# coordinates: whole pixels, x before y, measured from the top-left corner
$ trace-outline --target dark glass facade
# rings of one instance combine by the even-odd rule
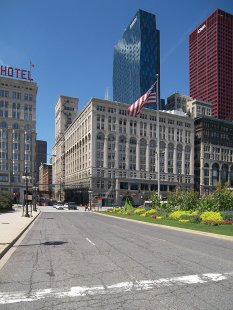
[[[155,82],[156,74],[160,74],[160,35],[159,30],[156,29],[156,20],[155,15],[141,10],[139,10],[125,31],[122,38],[118,42],[114,49],[113,78],[113,100],[116,101],[131,104],[143,95],[151,86]],[[150,108],[154,108],[151,104]]]
[[[47,141],[40,140],[36,140],[36,159],[35,176],[36,182],[40,181],[39,180],[39,168],[41,164],[42,163],[46,163],[47,161]]]

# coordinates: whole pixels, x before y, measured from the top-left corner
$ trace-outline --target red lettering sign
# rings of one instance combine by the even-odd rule
[[[9,77],[13,77],[13,68],[12,67],[8,67],[8,72],[7,72]]]
[[[31,79],[31,74],[30,70],[28,70],[17,68],[10,67],[4,66],[0,66],[0,75],[7,77],[8,77],[26,80],[33,81],[32,77]]]

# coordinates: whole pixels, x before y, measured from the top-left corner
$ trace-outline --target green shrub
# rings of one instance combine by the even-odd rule
[[[215,191],[214,190],[213,197],[215,209],[217,211],[233,210],[233,194],[228,188],[226,185],[222,187],[220,184],[218,184]]]
[[[175,192],[173,192],[168,195],[167,206],[166,205],[167,210],[170,210],[170,212],[177,210],[189,211],[190,210],[195,210],[197,206],[198,200],[198,193],[193,191],[182,191],[181,189],[177,189],[177,191]]]
[[[151,203],[150,205],[150,209],[155,209],[160,208],[161,203],[158,197],[158,194],[154,192],[153,192],[150,198]]]
[[[7,191],[0,190],[0,210],[4,210],[11,209],[14,203],[14,201],[12,193],[11,193]]]
[[[208,224],[211,225],[218,225],[223,223],[223,219],[220,212],[216,212],[206,211],[207,212],[203,212],[200,216],[202,223]]]
[[[210,193],[209,195],[205,195],[200,198],[198,204],[198,209],[200,212],[209,211],[217,211],[217,207],[215,207],[215,205],[213,197]]]
[[[122,214],[127,214],[129,210],[133,210],[133,208],[132,204],[129,199],[126,199],[126,200],[123,207],[121,211]]]
[[[181,194],[179,204],[180,210],[188,211],[191,210],[196,210],[198,202],[198,196],[197,192],[193,191],[182,191]]]

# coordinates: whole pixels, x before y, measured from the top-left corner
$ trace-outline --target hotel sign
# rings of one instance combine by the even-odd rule
[[[31,79],[31,74],[30,70],[28,70],[17,68],[10,67],[1,65],[0,68],[0,76],[9,77],[19,79],[31,81],[33,81],[32,77]]]

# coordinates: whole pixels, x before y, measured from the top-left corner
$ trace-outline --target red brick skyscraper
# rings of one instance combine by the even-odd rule
[[[191,97],[212,103],[212,116],[218,118],[228,120],[233,120],[233,15],[218,9],[202,23],[190,34],[189,39],[190,92]]]

